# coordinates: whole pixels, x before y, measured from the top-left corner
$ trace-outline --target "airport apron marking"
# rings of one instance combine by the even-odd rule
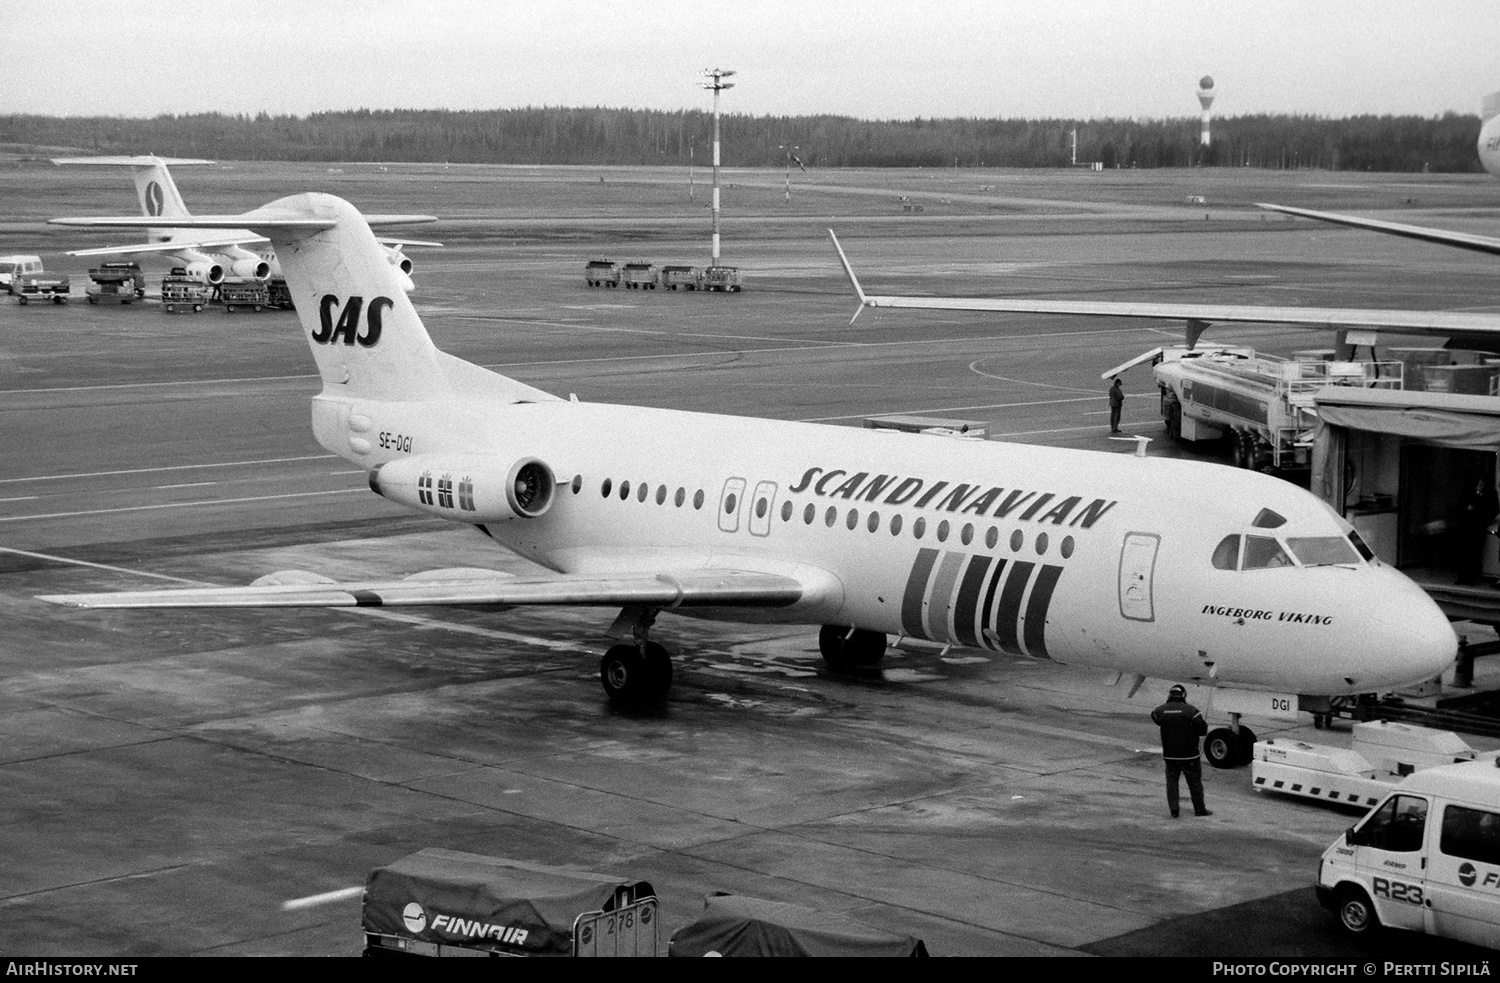
[[[922,548],[913,564],[902,596],[902,627],[908,636],[996,650],[1015,655],[1049,658],[1045,636],[1046,618],[1063,566],[1001,559],[989,556]]]

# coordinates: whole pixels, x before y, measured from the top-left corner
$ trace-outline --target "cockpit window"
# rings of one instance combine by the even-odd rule
[[[1292,566],[1292,561],[1275,538],[1260,536],[1246,536],[1245,541],[1244,559],[1242,566],[1242,570],[1248,570]]]
[[[1228,535],[1220,542],[1214,551],[1212,558],[1212,564],[1215,569],[1234,571],[1238,569],[1238,564],[1241,539],[1241,535]]]
[[[1321,537],[1288,537],[1287,546],[1302,566],[1340,565],[1357,565],[1363,562],[1358,552],[1348,539],[1340,536],[1325,536]]]
[[[1256,528],[1274,529],[1286,524],[1286,519],[1278,513],[1268,508],[1262,508],[1250,525]]]
[[[1375,555],[1359,535],[1357,531],[1351,530],[1348,534],[1348,538],[1350,542],[1364,560],[1369,561],[1375,559]]]

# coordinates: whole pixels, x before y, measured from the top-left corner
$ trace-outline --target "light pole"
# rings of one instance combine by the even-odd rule
[[[715,268],[720,265],[720,193],[719,189],[720,139],[719,94],[721,90],[733,87],[734,83],[722,81],[727,77],[734,75],[736,71],[714,68],[703,71],[704,75],[713,81],[700,83],[700,87],[712,90],[714,94],[713,105],[714,122],[712,184],[712,264]]]

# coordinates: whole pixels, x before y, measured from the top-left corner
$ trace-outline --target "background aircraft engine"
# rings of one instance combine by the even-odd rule
[[[238,279],[264,281],[270,278],[271,271],[270,266],[266,261],[256,258],[234,260],[229,267],[229,273]]]
[[[555,477],[549,466],[534,458],[521,458],[507,467],[503,460],[484,456],[461,457],[422,455],[383,463],[370,473],[369,484],[372,490],[391,501],[447,519],[478,524],[485,524],[517,518],[535,518],[547,513],[555,497]]]
[[[398,268],[404,273],[410,276],[414,269],[414,264],[410,258],[406,256],[398,246],[394,248],[388,248],[387,257],[390,263]]]
[[[224,280],[225,274],[223,267],[217,264],[204,261],[188,263],[185,269],[187,275],[198,278],[209,284],[219,284]]]

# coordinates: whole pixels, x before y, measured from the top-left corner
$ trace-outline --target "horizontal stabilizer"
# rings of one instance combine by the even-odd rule
[[[149,155],[111,156],[66,158],[55,158],[51,161],[56,165],[97,165],[143,167],[152,167],[157,165],[178,166],[212,165],[217,162],[213,160],[190,158],[166,158]]]
[[[799,581],[785,576],[729,569],[708,569],[669,573],[583,576],[515,577],[499,572],[464,571],[464,575],[353,583],[319,582],[305,575],[243,587],[179,589],[39,596],[45,602],[84,608],[196,608],[349,607],[468,605],[563,605],[618,606],[636,604],[670,609],[687,606],[718,606],[777,607],[794,603],[803,597],[804,587]]]

